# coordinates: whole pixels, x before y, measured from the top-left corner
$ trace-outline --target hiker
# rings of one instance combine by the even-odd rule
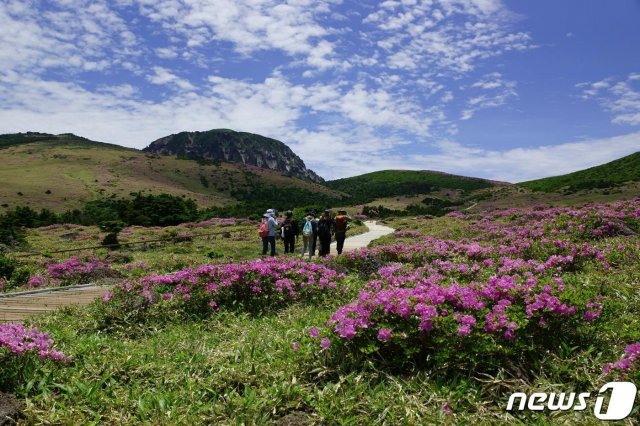
[[[317,222],[315,218],[315,212],[312,210],[308,212],[305,218],[302,223],[302,229],[303,247],[301,253],[301,258],[303,257],[308,247],[309,253],[309,258],[311,259],[315,253],[315,239],[317,235]]]
[[[296,239],[299,233],[299,229],[298,225],[294,219],[293,221],[293,212],[289,209],[285,214],[285,219],[281,226],[281,230],[280,235],[284,242],[285,249],[284,254],[294,253]]]
[[[320,242],[320,250],[319,255],[323,257],[330,254],[330,250],[331,238],[334,232],[335,228],[335,224],[334,220],[331,216],[331,209],[325,210],[323,215],[318,222],[318,235]]]
[[[339,210],[337,215],[335,219],[335,238],[337,247],[337,251],[338,255],[342,254],[343,249],[346,236],[346,232],[349,226],[348,223],[350,220],[345,210]]]
[[[275,218],[275,211],[271,209],[263,214],[263,218],[259,230],[259,234],[262,239],[263,247],[262,256],[266,256],[269,244],[271,249],[270,253],[271,257],[276,255],[275,245],[277,222]]]

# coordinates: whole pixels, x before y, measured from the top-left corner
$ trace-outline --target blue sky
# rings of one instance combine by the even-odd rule
[[[640,150],[640,1],[550,0],[392,0],[378,1],[315,0],[92,0],[0,1],[0,133],[35,131],[55,133],[70,132],[96,140],[141,148],[160,137],[176,132],[226,128],[257,133],[285,141],[310,167],[326,178],[338,178],[381,169],[429,169],[515,182],[564,173],[600,164]]]

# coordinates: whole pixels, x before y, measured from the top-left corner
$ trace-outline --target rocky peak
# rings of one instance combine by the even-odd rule
[[[303,161],[286,145],[280,141],[255,134],[224,129],[217,129],[204,132],[183,132],[161,138],[153,142],[142,151],[166,155],[173,155],[186,158],[245,164],[278,171],[286,175],[317,183],[323,183],[323,179],[311,170],[307,169]]]

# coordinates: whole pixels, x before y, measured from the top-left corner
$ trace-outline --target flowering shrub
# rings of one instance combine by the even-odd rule
[[[635,343],[627,346],[624,351],[624,355],[622,359],[616,362],[606,364],[603,370],[604,374],[610,374],[613,370],[617,370],[621,372],[628,372],[638,367],[640,359],[640,341]]]
[[[359,346],[371,346],[371,342],[377,341],[396,345],[399,350],[409,353],[421,347],[437,346],[439,351],[456,346],[461,338],[469,338],[479,335],[496,336],[496,342],[513,340],[517,337],[528,338],[537,333],[543,335],[548,333],[550,328],[572,324],[578,321],[593,321],[599,316],[601,305],[590,302],[578,306],[579,299],[574,302],[575,289],[565,284],[561,278],[538,280],[531,276],[527,278],[518,275],[494,277],[482,283],[443,285],[440,277],[431,277],[413,282],[420,274],[414,274],[403,280],[393,280],[383,283],[379,281],[369,283],[369,289],[362,291],[356,301],[338,309],[326,324],[336,336]]]
[[[32,275],[27,282],[26,287],[33,288],[54,287],[89,283],[96,279],[106,277],[116,277],[120,274],[112,268],[109,262],[94,258],[84,260],[77,257],[72,257],[60,263],[53,263],[46,265],[46,273]]]
[[[0,354],[6,357],[11,356],[25,356],[29,354],[35,353],[42,359],[48,359],[58,361],[63,361],[71,359],[62,353],[53,349],[53,341],[47,334],[40,331],[36,328],[28,329],[22,324],[0,324]]]
[[[595,322],[603,312],[605,302],[594,291],[567,283],[567,273],[579,271],[588,266],[608,271],[613,265],[637,263],[638,247],[628,243],[602,244],[604,238],[623,235],[636,235],[640,225],[640,200],[587,207],[579,209],[559,208],[518,210],[512,209],[482,214],[453,213],[448,215],[469,223],[469,232],[460,240],[445,240],[415,231],[397,231],[394,242],[346,254],[334,260],[353,270],[361,270],[373,257],[387,264],[369,276],[369,281],[356,300],[336,310],[328,322],[329,333],[350,347],[366,352],[387,352],[404,358],[429,349],[433,357],[463,356],[470,351],[482,354],[516,352],[536,341],[542,344],[556,336],[571,332],[581,325]],[[629,355],[621,364],[631,363]]]
[[[21,382],[25,376],[30,375],[26,370],[33,368],[36,362],[46,360],[68,362],[71,358],[53,348],[54,342],[49,336],[36,328],[30,329],[21,324],[0,324],[0,390],[11,390],[13,386]]]
[[[152,305],[166,301],[177,304],[185,314],[207,315],[224,306],[241,305],[248,309],[261,309],[301,301],[306,301],[330,292],[333,293],[342,291],[341,282],[344,276],[325,266],[292,258],[270,258],[236,263],[206,265],[193,269],[189,268],[166,275],[153,274],[135,281],[128,281],[118,285],[114,292],[105,298],[109,304],[126,302],[132,297],[136,299],[138,304]]]

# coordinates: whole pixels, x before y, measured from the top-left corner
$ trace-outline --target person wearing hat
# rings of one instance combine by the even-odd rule
[[[320,248],[319,255],[323,257],[330,254],[330,250],[331,238],[335,230],[335,222],[331,215],[331,209],[326,209],[323,215],[318,222],[318,237],[320,241]]]
[[[283,238],[285,249],[285,254],[294,253],[296,239],[299,233],[298,225],[294,219],[293,221],[293,212],[289,209],[285,214],[285,219],[281,225],[280,232],[282,240]]]
[[[315,249],[317,234],[317,221],[315,217],[315,210],[310,210],[303,221],[301,227],[302,231],[303,247],[301,253],[301,258],[304,257],[305,253],[308,247],[309,255],[310,260],[315,253]]]
[[[337,215],[335,219],[335,237],[338,255],[342,254],[344,243],[346,236],[346,232],[348,228],[348,223],[350,220],[345,210],[339,210]]]
[[[275,257],[276,253],[275,245],[277,222],[275,218],[273,217],[275,213],[274,211],[270,209],[271,212],[267,211],[267,212],[263,214],[263,219],[261,224],[259,233],[262,238],[263,246],[262,256],[266,256],[269,244],[270,246],[270,255]]]

